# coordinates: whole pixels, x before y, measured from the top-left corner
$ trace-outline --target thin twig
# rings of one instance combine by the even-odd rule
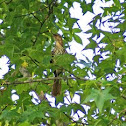
[[[83,123],[84,122],[76,121],[71,117],[64,112],[63,112],[65,116],[69,118],[69,119],[73,121],[73,123],[80,124],[82,124],[83,126],[87,125]]]
[[[3,85],[12,85],[15,84],[13,85],[17,84],[15,85],[22,84],[30,83],[41,82],[45,81],[54,80],[56,79],[61,80],[66,79],[66,77],[65,78],[63,77],[49,77],[51,78],[46,78],[38,79],[34,80],[34,78],[32,81],[32,79],[24,81],[20,81],[10,82],[4,82]],[[87,81],[87,79],[83,78],[69,77],[67,77],[67,79],[79,79],[85,81]],[[48,82],[47,84],[49,84]],[[29,78],[28,77],[28,79],[29,79]]]
[[[121,97],[125,99],[126,101],[126,96],[122,94],[121,93]]]
[[[38,61],[29,56],[28,56],[31,60],[36,66],[40,66],[36,63],[40,63]]]
[[[33,12],[21,15],[14,16],[14,18],[17,18],[27,16],[31,15],[36,13],[38,11],[34,12]]]
[[[34,42],[33,43],[33,47],[37,41],[40,34],[40,32],[42,28],[43,24],[41,23],[37,36]]]
[[[110,124],[112,124],[114,120],[118,119],[117,118],[117,114],[109,123],[108,126],[110,126]],[[125,109],[121,111],[118,115],[119,117],[122,113],[126,112],[126,107]]]
[[[40,66],[38,65],[39,61],[37,61],[37,60],[32,58],[31,56],[24,54],[21,55],[26,56],[29,58],[30,58],[30,59],[36,66]]]
[[[32,13],[33,16],[36,20],[37,18],[37,20],[41,25],[42,23],[39,18]]]
[[[8,103],[2,110],[3,111],[8,107]]]
[[[72,100],[71,99],[69,100],[67,96],[65,98],[67,99],[70,104]],[[71,100],[71,101],[70,102],[70,100]]]
[[[37,36],[34,42],[33,43],[33,47],[35,45],[38,39],[40,34],[41,34],[41,31],[42,27],[47,20],[49,18],[53,11],[51,10],[50,9],[51,3],[52,5],[54,1],[52,1],[48,6],[49,10],[48,14],[45,18],[41,23]],[[51,9],[53,9],[52,7]]]
[[[32,15],[37,13],[40,12],[44,11],[46,8],[49,8],[47,7],[45,7],[43,8],[33,12],[22,15],[18,15],[13,18],[16,18],[26,16]]]
[[[46,21],[49,17],[51,15],[46,16],[46,17],[42,23],[41,24],[36,38],[34,42],[33,43],[33,47],[35,45],[38,39],[40,34],[41,34],[41,31],[42,27]]]

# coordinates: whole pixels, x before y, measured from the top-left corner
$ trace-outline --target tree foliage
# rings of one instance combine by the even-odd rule
[[[39,125],[43,124],[44,125],[62,126],[69,125],[93,125],[98,126],[105,125],[118,125],[125,126],[126,99],[125,82],[126,78],[125,73],[126,65],[126,57],[125,53],[126,45],[125,41],[126,19],[126,2],[121,2],[118,0],[113,0],[113,4],[109,7],[101,7],[104,12],[96,15],[95,16],[93,7],[96,1],[93,0],[89,3],[83,0],[75,0],[79,3],[84,16],[87,11],[94,14],[93,20],[89,23],[90,27],[90,30],[82,31],[78,23],[79,19],[71,17],[70,8],[73,7],[73,1],[65,0],[58,1],[56,0],[0,0],[0,17],[1,21],[0,28],[0,56],[4,55],[9,58],[9,70],[0,81],[1,85],[0,90],[0,125],[24,126]],[[93,59],[91,62],[88,57],[75,62],[74,56],[66,54],[58,56],[58,60],[56,65],[50,64],[51,56],[51,51],[53,47],[54,40],[52,35],[61,31],[65,48],[69,48],[69,42],[74,40],[83,46],[83,43],[81,39],[78,35],[78,33],[84,32],[91,35],[89,39],[90,43],[81,51],[92,49],[93,51]],[[50,100],[46,97],[51,94],[54,77],[53,72],[58,67],[62,67],[64,70],[64,75],[56,79],[62,79],[62,93],[55,98],[55,105],[52,105]],[[23,76],[20,70],[21,67],[25,67],[32,76],[28,78]],[[37,98],[29,94],[32,90],[38,96]],[[19,96],[19,99],[15,100],[11,99],[13,95]],[[80,102],[73,102],[74,97],[78,98],[76,101],[80,98]],[[110,0],[100,0],[104,3],[106,3]],[[107,23],[109,26],[107,30],[104,29]],[[90,80],[90,73],[95,78]],[[78,28],[73,28],[74,24],[77,24]],[[84,65],[81,69],[78,64]]]

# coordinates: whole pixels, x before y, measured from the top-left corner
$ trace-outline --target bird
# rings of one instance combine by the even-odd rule
[[[63,43],[62,36],[58,34],[53,34],[54,40],[55,40],[55,44],[54,48],[52,52],[52,57],[51,64],[52,62],[55,66],[56,60],[57,56],[56,58],[57,55],[62,55],[66,53],[67,53],[64,47],[63,48]],[[61,94],[61,80],[59,79],[54,79],[53,87],[52,92],[52,96],[56,96]],[[56,67],[56,70],[54,72],[55,77],[59,77],[62,76],[63,70],[63,69],[58,67],[57,69]],[[58,65],[60,65],[59,63]]]

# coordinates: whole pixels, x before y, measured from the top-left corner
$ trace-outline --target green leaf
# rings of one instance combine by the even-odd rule
[[[117,98],[113,96],[109,93],[112,88],[108,87],[110,88],[107,88],[103,90],[92,89],[92,91],[90,95],[88,96],[87,97],[84,101],[83,103],[87,103],[88,101],[93,100],[95,101],[96,105],[98,108],[101,114],[104,104],[106,103],[104,102],[112,99],[116,99]]]
[[[75,56],[73,55],[68,54],[65,54],[61,55],[56,55],[54,58],[54,62],[55,60],[54,65],[57,64],[58,66],[67,67],[71,65],[71,62],[72,64],[75,59]]]
[[[42,64],[46,65],[50,64],[50,63],[52,56],[50,55],[45,55],[43,58]]]
[[[93,49],[94,50],[97,46],[97,44],[94,40],[90,39],[89,38],[90,42],[85,48],[86,49]]]
[[[120,1],[118,0],[113,0],[116,6],[120,9],[121,9]]]
[[[81,44],[82,44],[82,40],[78,35],[74,34],[73,36],[74,36],[75,41]]]
[[[18,124],[18,126],[31,126],[31,124],[29,122],[25,121],[25,122]]]
[[[93,57],[94,62],[99,63],[99,58],[101,58],[101,55],[97,55]]]
[[[120,125],[122,126],[126,126],[126,123],[124,122]]]
[[[55,102],[56,105],[60,104],[58,103],[63,103],[64,100],[63,95],[62,93],[61,95],[57,96]]]
[[[71,30],[75,22],[77,22],[78,19],[74,18],[68,18],[67,20],[67,24],[66,24],[70,29]]]
[[[30,88],[29,84],[26,84],[25,86],[22,84],[18,85],[17,84],[16,89],[17,93],[20,94],[24,91],[26,91],[30,89]],[[23,78],[22,82],[24,80]],[[21,81],[21,80],[20,79],[20,81]],[[32,85],[32,84],[31,83],[31,85]]]
[[[37,107],[35,106],[27,106],[25,111],[24,111],[20,117],[19,121],[20,119],[20,122],[26,122],[28,119],[28,122],[34,122],[35,119],[47,118],[44,116],[44,112],[41,112],[45,110],[42,110],[46,108],[45,107],[41,107],[38,111],[38,105]]]
[[[19,115],[20,114],[16,112],[16,109],[12,109],[14,110],[5,110],[3,111],[1,116],[0,117],[0,121],[1,119],[5,119],[9,121],[10,121],[14,119],[17,119]]]
[[[93,12],[92,5],[91,3],[87,4],[86,3],[84,0],[82,3],[81,1],[81,7],[83,11],[84,15],[87,11]]]
[[[71,29],[73,30],[73,33],[80,33],[82,31],[78,28]]]
[[[72,103],[74,104],[71,105],[75,113],[79,110],[85,114],[86,114],[86,112],[84,108],[79,104]]]
[[[4,55],[8,57],[9,69],[8,73],[0,80],[1,87],[0,88],[0,125],[8,125],[13,126],[32,125],[36,126],[41,124],[48,125],[52,125],[56,126],[60,122],[64,125],[80,125],[83,117],[81,118],[78,110],[82,111],[85,115],[85,111],[82,106],[83,103],[88,102],[86,105],[91,107],[90,108],[85,116],[87,119],[89,125],[107,126],[111,120],[115,117],[110,113],[112,108],[118,113],[125,109],[126,100],[125,99],[126,79],[125,75],[126,71],[126,44],[125,40],[126,36],[125,34],[126,26],[126,2],[122,2],[119,0],[113,0],[113,4],[109,7],[101,7],[103,13],[94,15],[95,8],[92,6],[96,5],[96,0],[89,1],[83,0],[71,1],[59,0],[61,1],[41,0],[0,0],[0,18],[2,22],[0,24],[0,56]],[[64,38],[64,44],[66,48],[69,48],[69,44],[73,39],[78,43],[83,44],[81,39],[79,36],[82,31],[82,28],[75,28],[79,19],[73,17],[69,10],[72,9],[76,12],[76,8],[80,7],[79,9],[85,17],[90,13],[93,17],[88,24],[90,28],[87,32],[89,43],[84,49],[88,49],[93,50],[93,56],[89,55],[80,57],[79,62],[75,62],[75,56],[67,54],[54,56],[55,64],[50,64],[51,56],[51,52],[54,42],[52,34],[60,32]],[[51,94],[52,87],[54,79],[40,82],[35,82],[31,84],[23,84],[24,81],[32,81],[27,78],[22,78],[19,68],[25,60],[28,64],[28,71],[35,74],[33,80],[37,81],[37,79],[54,77],[53,71],[59,68],[64,68],[63,77],[75,77],[75,79],[68,79],[62,80],[62,88],[61,95],[55,97],[57,106],[61,101],[62,105],[60,108],[52,107],[52,101],[43,99],[40,104],[36,105],[35,106],[31,99],[36,99],[28,93],[34,90],[38,96],[42,91],[47,94],[47,96]],[[75,93],[81,96],[80,104],[73,103],[66,106],[64,99],[66,91],[69,91],[70,97],[74,98]],[[73,117],[71,117],[71,112],[78,113],[79,120],[73,123]],[[125,125],[125,123],[119,118],[110,125]],[[100,113],[98,113],[97,118],[91,118],[98,107]],[[19,99],[15,101],[12,101],[12,94],[19,95]],[[4,70],[2,61],[0,65],[3,71]],[[110,100],[116,98],[115,102],[111,103]],[[16,71],[16,75],[12,76],[13,71]],[[43,75],[43,71],[46,71],[47,75]],[[88,79],[95,76],[95,80]],[[22,82],[19,84],[13,83],[18,81]],[[105,3],[110,0],[101,0]],[[11,66],[16,66],[16,69],[12,69]],[[11,85],[6,85],[7,82],[12,83]],[[101,90],[102,86],[104,86],[105,90]],[[15,89],[16,93],[10,93]],[[90,98],[94,100],[94,102],[90,102]],[[107,28],[105,24],[110,24]],[[86,52],[81,51],[82,55]],[[97,54],[97,49],[100,52]],[[75,2],[78,4],[76,7]],[[88,60],[92,58],[92,61]],[[105,111],[101,110],[105,109]]]
[[[22,5],[28,10],[29,10],[29,0],[21,0]]]

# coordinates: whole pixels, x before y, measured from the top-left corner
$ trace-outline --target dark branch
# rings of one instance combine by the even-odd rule
[[[28,56],[31,60],[36,66],[40,66],[37,64],[39,63],[36,59],[32,59],[32,57]]]
[[[33,43],[33,47],[37,41],[41,31],[41,29],[43,25],[42,23],[41,23],[37,36],[34,42]]]
[[[39,18],[32,13],[33,16],[36,20],[37,18],[37,20],[41,25],[42,23]]]

